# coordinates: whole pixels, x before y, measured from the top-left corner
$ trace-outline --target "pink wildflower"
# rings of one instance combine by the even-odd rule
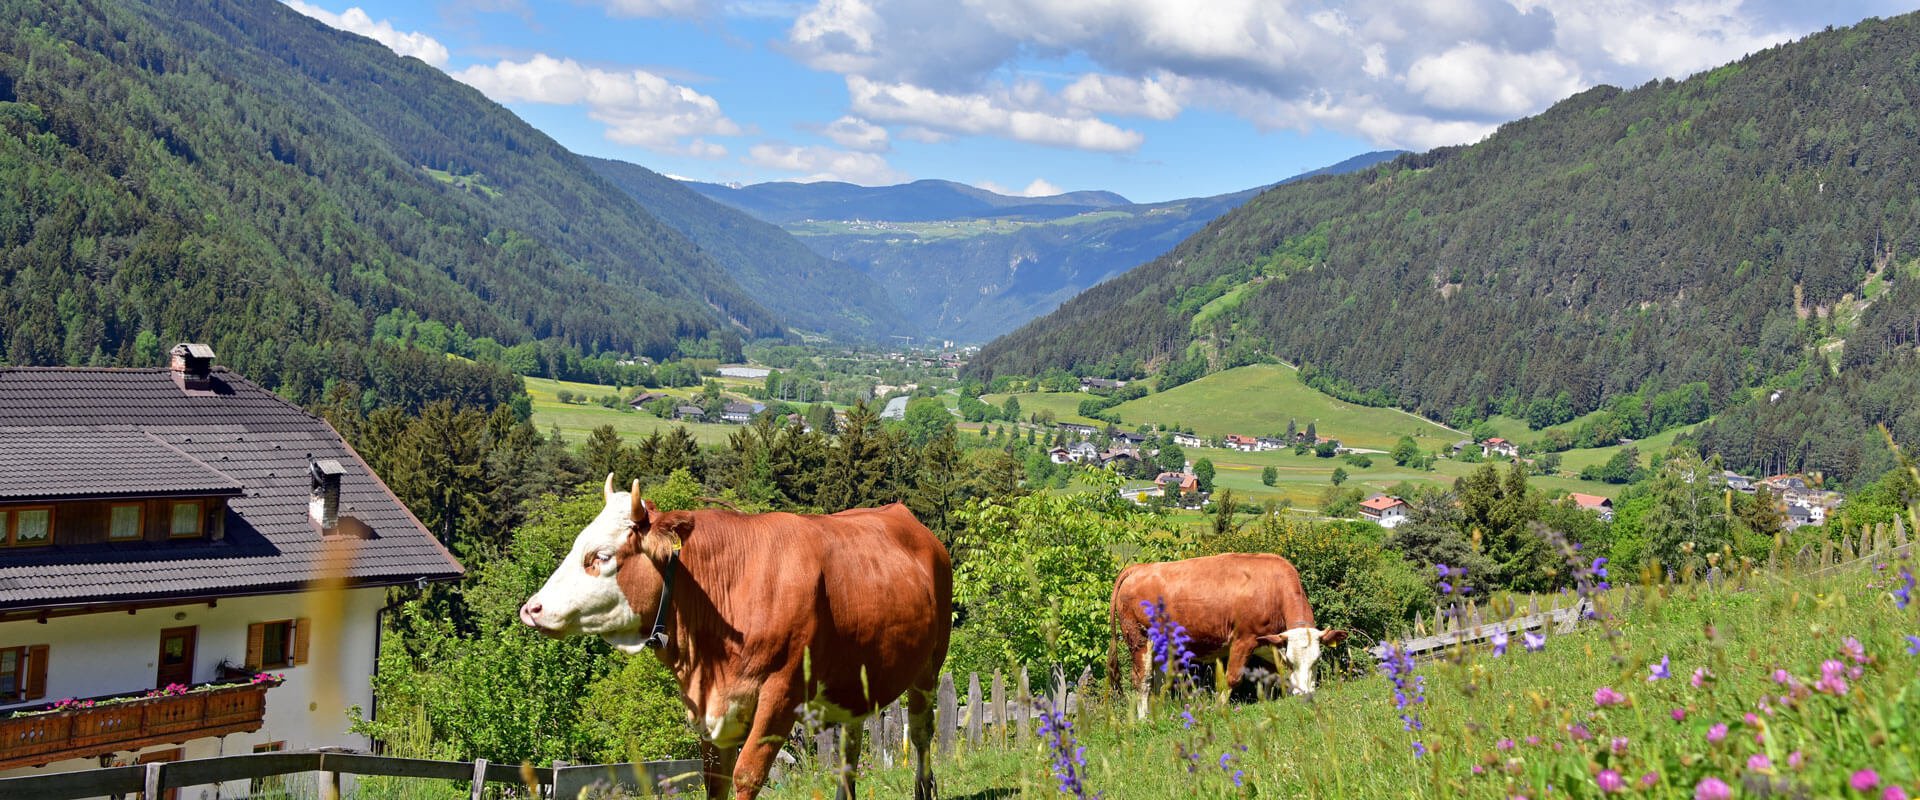
[[[1748,726],[1757,726],[1759,723],[1757,716],[1751,712],[1749,712],[1744,715],[1743,720]]]
[[[1717,723],[1708,730],[1707,739],[1711,744],[1717,744],[1724,740],[1728,732],[1728,728],[1726,724],[1722,723]]]
[[[1683,722],[1688,714],[1684,708],[1676,707],[1669,713],[1675,722]]]
[[[1788,765],[1791,769],[1798,770],[1803,768],[1805,761],[1803,753],[1799,750],[1795,750],[1790,753],[1788,757]]]
[[[1898,785],[1888,785],[1882,793],[1882,800],[1908,800],[1908,796],[1904,789]]]
[[[1511,738],[1502,738],[1496,744],[1496,748],[1501,751],[1510,751],[1514,749],[1515,743]]]
[[[1766,771],[1770,770],[1772,766],[1769,758],[1764,754],[1756,753],[1749,757],[1747,764],[1748,769],[1756,771]]]
[[[1612,737],[1610,744],[1610,751],[1616,755],[1624,754],[1628,748],[1629,742],[1628,737]]]
[[[1658,774],[1653,772],[1649,772],[1641,776],[1640,783],[1643,788],[1652,788],[1658,781]]]
[[[1714,777],[1708,777],[1701,780],[1696,786],[1694,796],[1696,800],[1728,800],[1731,796],[1731,787],[1723,781]]]
[[[1595,690],[1593,698],[1596,705],[1603,708],[1615,705],[1620,705],[1626,703],[1626,698],[1610,687],[1603,686]]]
[[[1845,678],[1842,673],[1844,668],[1841,662],[1830,659],[1823,662],[1821,667],[1822,675],[1819,681],[1815,683],[1814,690],[1835,695],[1843,695],[1847,693],[1849,688]]]
[[[1610,769],[1603,769],[1595,777],[1595,782],[1602,792],[1610,794],[1625,791],[1627,787],[1622,777],[1617,771]]]
[[[1852,660],[1856,664],[1866,664],[1869,660],[1866,655],[1863,646],[1857,638],[1849,636],[1844,639],[1842,646],[1842,653]]]
[[[1877,787],[1879,783],[1879,777],[1875,771],[1869,768],[1856,771],[1849,777],[1849,784],[1855,791],[1868,792]]]
[[[1690,680],[1691,685],[1696,689],[1703,688],[1704,684],[1713,679],[1714,675],[1705,667],[1699,667],[1694,671]]]

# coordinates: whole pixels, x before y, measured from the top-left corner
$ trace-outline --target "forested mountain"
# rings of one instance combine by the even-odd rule
[[[263,0],[0,0],[0,211],[0,350],[11,364],[151,363],[161,342],[207,340],[227,363],[296,397],[313,397],[332,373],[328,362],[350,357],[370,340],[373,318],[396,308],[503,343],[548,339],[588,352],[672,353],[680,342],[712,337],[703,347],[735,348],[743,336],[780,335],[783,325],[695,246],[656,220],[555,142],[441,71]]]
[[[686,185],[707,197],[742,210],[764,220],[782,225],[811,220],[851,220],[913,222],[1001,216],[1056,218],[1131,203],[1126,198],[1108,191],[1082,191],[1037,198],[1010,196],[951,181],[927,179],[899,185],[870,187],[838,182],[771,182],[738,187],[689,181]]]
[[[583,156],[583,160],[603,177],[632,197],[652,215],[691,240],[723,267],[750,295],[797,328],[826,332],[841,338],[876,340],[897,334],[920,335],[919,325],[908,321],[878,284],[862,272],[820,256],[775,225],[708,198],[681,182],[631,163]]]
[[[1637,390],[1706,382],[1714,407],[1743,406],[1751,388],[1770,381],[1809,388],[1840,383],[1826,377],[1836,347],[1847,369],[1895,372],[1912,367],[1879,363],[1913,349],[1920,298],[1920,119],[1914,106],[1920,83],[1920,16],[1909,15],[1816,34],[1681,81],[1657,81],[1629,91],[1603,86],[1572,96],[1537,116],[1509,123],[1481,143],[1408,156],[1356,174],[1316,178],[1266,192],[1154,261],[1098,287],[985,348],[973,365],[981,374],[1038,372],[1049,367],[1127,376],[1163,368],[1176,378],[1274,357],[1298,362],[1308,382],[1345,398],[1459,421],[1545,402],[1570,417]],[[1887,415],[1852,417],[1850,448],[1869,424]]]
[[[1010,197],[944,181],[924,181],[892,187],[860,187],[843,184],[764,183],[740,189],[694,184],[701,192],[783,226],[824,257],[860,268],[890,290],[899,308],[917,310],[919,326],[942,337],[966,341],[986,341],[1050,310],[1090,286],[1160,255],[1213,219],[1260,193],[1261,189],[1151,204],[1133,204],[1110,192],[1077,192],[1042,198]],[[1295,178],[1365,168],[1396,156],[1397,152],[1368,153]]]

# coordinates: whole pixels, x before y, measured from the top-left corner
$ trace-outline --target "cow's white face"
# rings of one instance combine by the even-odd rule
[[[630,603],[618,577],[622,570],[654,570],[652,563],[633,545],[635,507],[644,516],[647,510],[633,501],[633,493],[612,491],[611,474],[604,490],[606,505],[599,515],[577,535],[570,551],[538,592],[525,602],[519,612],[520,621],[554,638],[581,634],[601,636],[621,650],[637,653],[644,639],[640,614]]]
[[[1323,644],[1329,646],[1336,645],[1345,638],[1346,632],[1342,630],[1325,630],[1309,627],[1302,627],[1275,634],[1260,637],[1261,641],[1275,647],[1290,668],[1288,682],[1294,694],[1312,694],[1316,689],[1312,666],[1320,659]]]

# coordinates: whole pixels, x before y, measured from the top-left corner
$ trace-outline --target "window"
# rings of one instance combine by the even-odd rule
[[[202,532],[202,504],[198,501],[177,501],[170,504],[170,522],[169,533],[171,537],[179,538],[200,536]]]
[[[0,533],[4,533],[6,546],[33,546],[48,544],[51,536],[53,511],[51,507],[18,507],[0,511]]]
[[[280,620],[249,625],[246,665],[251,670],[268,670],[300,665],[307,662],[311,623],[307,618],[292,620]]]
[[[44,698],[49,648],[45,645],[0,648],[0,703],[7,703]]]
[[[116,504],[111,507],[109,531],[109,539],[117,541],[136,540],[143,538],[143,504],[130,503],[128,504]]]

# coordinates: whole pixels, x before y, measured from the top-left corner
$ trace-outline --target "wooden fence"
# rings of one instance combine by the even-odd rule
[[[1047,682],[1035,688],[1030,672],[1023,667],[1010,680],[999,670],[983,680],[979,673],[969,673],[963,697],[951,673],[942,674],[935,701],[936,753],[952,753],[960,742],[974,747],[989,741],[998,744],[1022,740],[1034,734],[1036,710],[1043,702],[1074,715],[1080,707],[1083,694],[1093,680],[1091,669],[1084,669],[1076,681],[1069,682],[1057,667]],[[864,722],[863,764],[891,766],[910,756],[905,706],[898,700]],[[840,755],[840,729],[835,725],[811,733],[816,760],[823,766],[838,766]]]
[[[468,763],[373,756],[329,751],[253,754],[88,770],[75,772],[0,779],[0,797],[58,800],[139,793],[148,798],[160,797],[167,789],[316,772],[321,798],[339,798],[342,775],[385,776],[470,782],[473,800],[481,800],[487,783],[526,787],[531,784],[555,798],[578,798],[583,791],[600,785],[648,795],[667,788],[693,793],[701,790],[701,762],[694,760],[659,761],[646,763],[569,766],[559,761],[551,768],[490,763],[482,758]]]

